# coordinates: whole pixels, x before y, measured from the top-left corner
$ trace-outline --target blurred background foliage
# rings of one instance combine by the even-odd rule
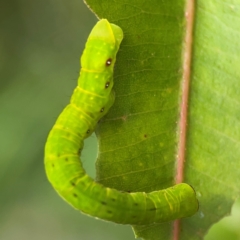
[[[44,144],[48,133],[54,123],[57,116],[68,102],[77,79],[79,72],[79,59],[88,35],[97,19],[81,0],[64,1],[51,0],[45,1],[14,0],[1,2],[0,19],[0,111],[0,191],[0,239],[4,240],[53,239],[63,240],[76,239],[117,239],[134,239],[130,226],[123,226],[96,220],[81,214],[73,209],[58,196],[47,181],[44,170],[43,161]],[[205,240],[240,240],[240,201],[233,206],[233,216],[222,220],[212,228]],[[87,140],[83,154],[83,162],[88,173],[94,177],[95,173],[94,163],[96,158],[97,150],[96,138],[92,136]]]

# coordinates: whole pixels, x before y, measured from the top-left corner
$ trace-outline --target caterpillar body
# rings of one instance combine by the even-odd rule
[[[75,208],[86,214],[105,220],[111,221],[122,224],[143,225],[154,223],[159,223],[193,215],[198,210],[198,203],[195,192],[189,184],[182,183],[166,189],[148,193],[140,192],[128,193],[105,187],[98,183],[88,176],[83,168],[79,157],[84,144],[84,139],[90,136],[94,130],[97,123],[108,111],[114,102],[113,81],[113,69],[120,44],[123,38],[122,28],[110,23],[105,19],[101,19],[92,30],[88,38],[81,60],[81,69],[78,84],[74,91],[69,104],[65,108],[58,118],[55,124],[49,134],[45,148],[45,158],[44,160],[46,173],[50,182],[59,195]]]

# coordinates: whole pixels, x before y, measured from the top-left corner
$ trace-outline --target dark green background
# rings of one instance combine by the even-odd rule
[[[67,240],[72,239],[125,239],[134,239],[130,226],[122,226],[93,219],[83,215],[73,209],[60,198],[51,187],[46,178],[43,165],[43,149],[48,132],[54,123],[56,118],[68,101],[75,85],[79,70],[79,58],[81,54],[87,37],[91,29],[97,20],[93,13],[80,1],[47,0],[40,1],[19,0],[1,2],[0,20],[0,132],[0,239],[7,240],[23,239],[25,240],[32,239],[36,240],[49,239]],[[216,231],[208,236],[207,240],[224,239],[240,239],[240,232],[238,224],[240,220],[240,204],[234,206],[234,217],[226,219]],[[90,137],[87,142],[83,156],[84,165],[90,175],[94,176],[94,162],[96,158],[96,141],[95,137]]]

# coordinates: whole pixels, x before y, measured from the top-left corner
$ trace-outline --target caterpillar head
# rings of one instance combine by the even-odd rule
[[[85,49],[81,58],[81,64],[82,68],[88,70],[86,71],[100,73],[107,70],[112,72],[116,58],[116,55],[123,37],[123,33],[120,27],[110,23],[105,19],[101,19],[95,26],[92,30],[87,41]]]

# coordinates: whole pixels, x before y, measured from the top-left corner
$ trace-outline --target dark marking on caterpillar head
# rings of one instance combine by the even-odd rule
[[[152,209],[148,209],[148,211],[156,211],[156,208],[150,208]]]
[[[147,138],[148,137],[147,134],[144,134],[144,138]]]
[[[76,186],[77,185],[73,182],[70,182],[72,186]]]
[[[107,58],[106,65],[107,67],[111,65],[112,61],[112,59],[110,57],[108,60]]]
[[[104,111],[104,107],[99,111],[102,112]]]
[[[101,201],[102,206],[103,205],[107,205],[107,203],[103,201]]]
[[[73,193],[73,196],[76,198],[79,196],[75,193]]]
[[[106,90],[110,85],[110,82],[106,82],[105,87]]]
[[[89,134],[90,133],[90,129],[88,129],[86,133]]]

